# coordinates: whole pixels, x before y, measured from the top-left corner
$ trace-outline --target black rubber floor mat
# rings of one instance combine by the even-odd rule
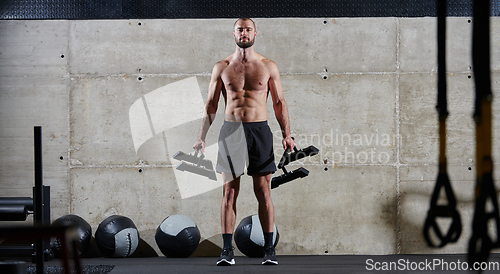
[[[112,270],[114,269],[114,265],[85,265],[83,266],[82,267],[82,273],[85,274],[103,274],[108,273]],[[64,269],[60,266],[45,266],[44,269],[44,274],[60,274],[64,273]],[[36,266],[28,266],[27,271],[28,274],[35,274],[36,272]],[[71,273],[76,273],[75,271],[71,271]]]

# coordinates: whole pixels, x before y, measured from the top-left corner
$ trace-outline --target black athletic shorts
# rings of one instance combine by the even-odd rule
[[[273,135],[266,121],[258,122],[250,122],[246,123],[225,121],[220,132],[218,145],[219,146],[216,170],[219,173],[224,172],[234,174],[234,179],[244,174],[245,162],[247,163],[247,174],[250,175],[266,172],[275,172],[277,169],[274,161],[273,142]]]

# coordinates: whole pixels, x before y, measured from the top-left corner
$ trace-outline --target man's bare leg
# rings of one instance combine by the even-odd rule
[[[236,217],[236,202],[240,187],[240,177],[233,180],[233,174],[223,172],[222,174],[224,182],[223,191],[223,198],[221,208],[221,219],[223,242],[223,249],[219,260],[216,265],[223,266],[235,265],[232,243],[232,237],[233,235]]]
[[[259,204],[258,208],[259,218],[262,226],[263,232],[273,232],[274,220],[274,209],[273,204],[271,198],[270,188],[271,172],[267,173],[263,173],[252,176],[254,185],[254,192]]]
[[[254,192],[259,204],[259,219],[261,223],[264,234],[265,244],[264,243],[265,252],[264,259],[262,263],[266,265],[275,265],[279,263],[276,258],[273,240],[274,216],[274,207],[271,198],[270,184],[271,176],[271,172],[267,173],[264,173],[253,175],[254,188]]]
[[[236,202],[240,187],[240,177],[232,180],[233,177],[231,173],[222,172],[224,182],[223,191],[223,197],[221,209],[221,213],[222,233],[224,234],[229,233],[233,234],[235,224],[236,216]]]

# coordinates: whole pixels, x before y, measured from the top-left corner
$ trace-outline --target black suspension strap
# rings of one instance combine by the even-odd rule
[[[451,242],[456,242],[461,235],[462,227],[460,215],[456,209],[456,201],[447,172],[446,149],[446,119],[448,115],[447,106],[446,64],[445,52],[446,42],[446,0],[437,0],[438,34],[438,101],[436,106],[439,116],[439,138],[440,142],[439,159],[439,171],[434,190],[431,197],[430,206],[424,226],[423,235],[429,246],[434,247],[442,247]],[[443,235],[436,221],[439,218],[451,218],[452,222],[447,233]],[[443,205],[438,205],[439,196],[443,187],[447,200],[447,204]],[[440,243],[434,243],[429,234],[432,228]]]
[[[500,234],[500,220],[497,196],[494,184],[492,171],[493,169],[493,161],[491,156],[492,142],[492,133],[491,129],[492,119],[492,111],[491,107],[493,98],[491,90],[490,67],[490,1],[486,0],[473,0],[473,43],[472,47],[473,55],[473,68],[476,94],[474,118],[476,126],[476,165],[477,172],[476,176],[475,197],[475,209],[472,226],[472,235],[469,242],[468,253],[468,257],[469,265],[476,263],[486,262],[492,249],[500,246],[499,238]],[[497,235],[490,235],[489,232],[493,232]],[[494,225],[492,230],[487,227]],[[489,200],[490,206],[487,206]]]

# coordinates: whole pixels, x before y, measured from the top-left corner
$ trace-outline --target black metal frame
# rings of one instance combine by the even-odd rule
[[[34,177],[33,198],[19,197],[11,198],[9,202],[11,206],[16,206],[16,203],[23,203],[23,206],[33,210],[34,218],[34,226],[50,226],[50,186],[43,186],[43,179],[42,152],[42,129],[39,125],[34,128]],[[34,256],[37,265],[37,269],[43,269],[44,260],[50,260],[50,239],[45,239],[41,240],[37,240],[34,246],[21,246],[23,245],[13,246],[9,245],[3,246],[0,245],[0,256],[19,257]],[[18,221],[22,216],[18,218],[0,220],[3,221]],[[26,220],[26,214],[23,219]]]

